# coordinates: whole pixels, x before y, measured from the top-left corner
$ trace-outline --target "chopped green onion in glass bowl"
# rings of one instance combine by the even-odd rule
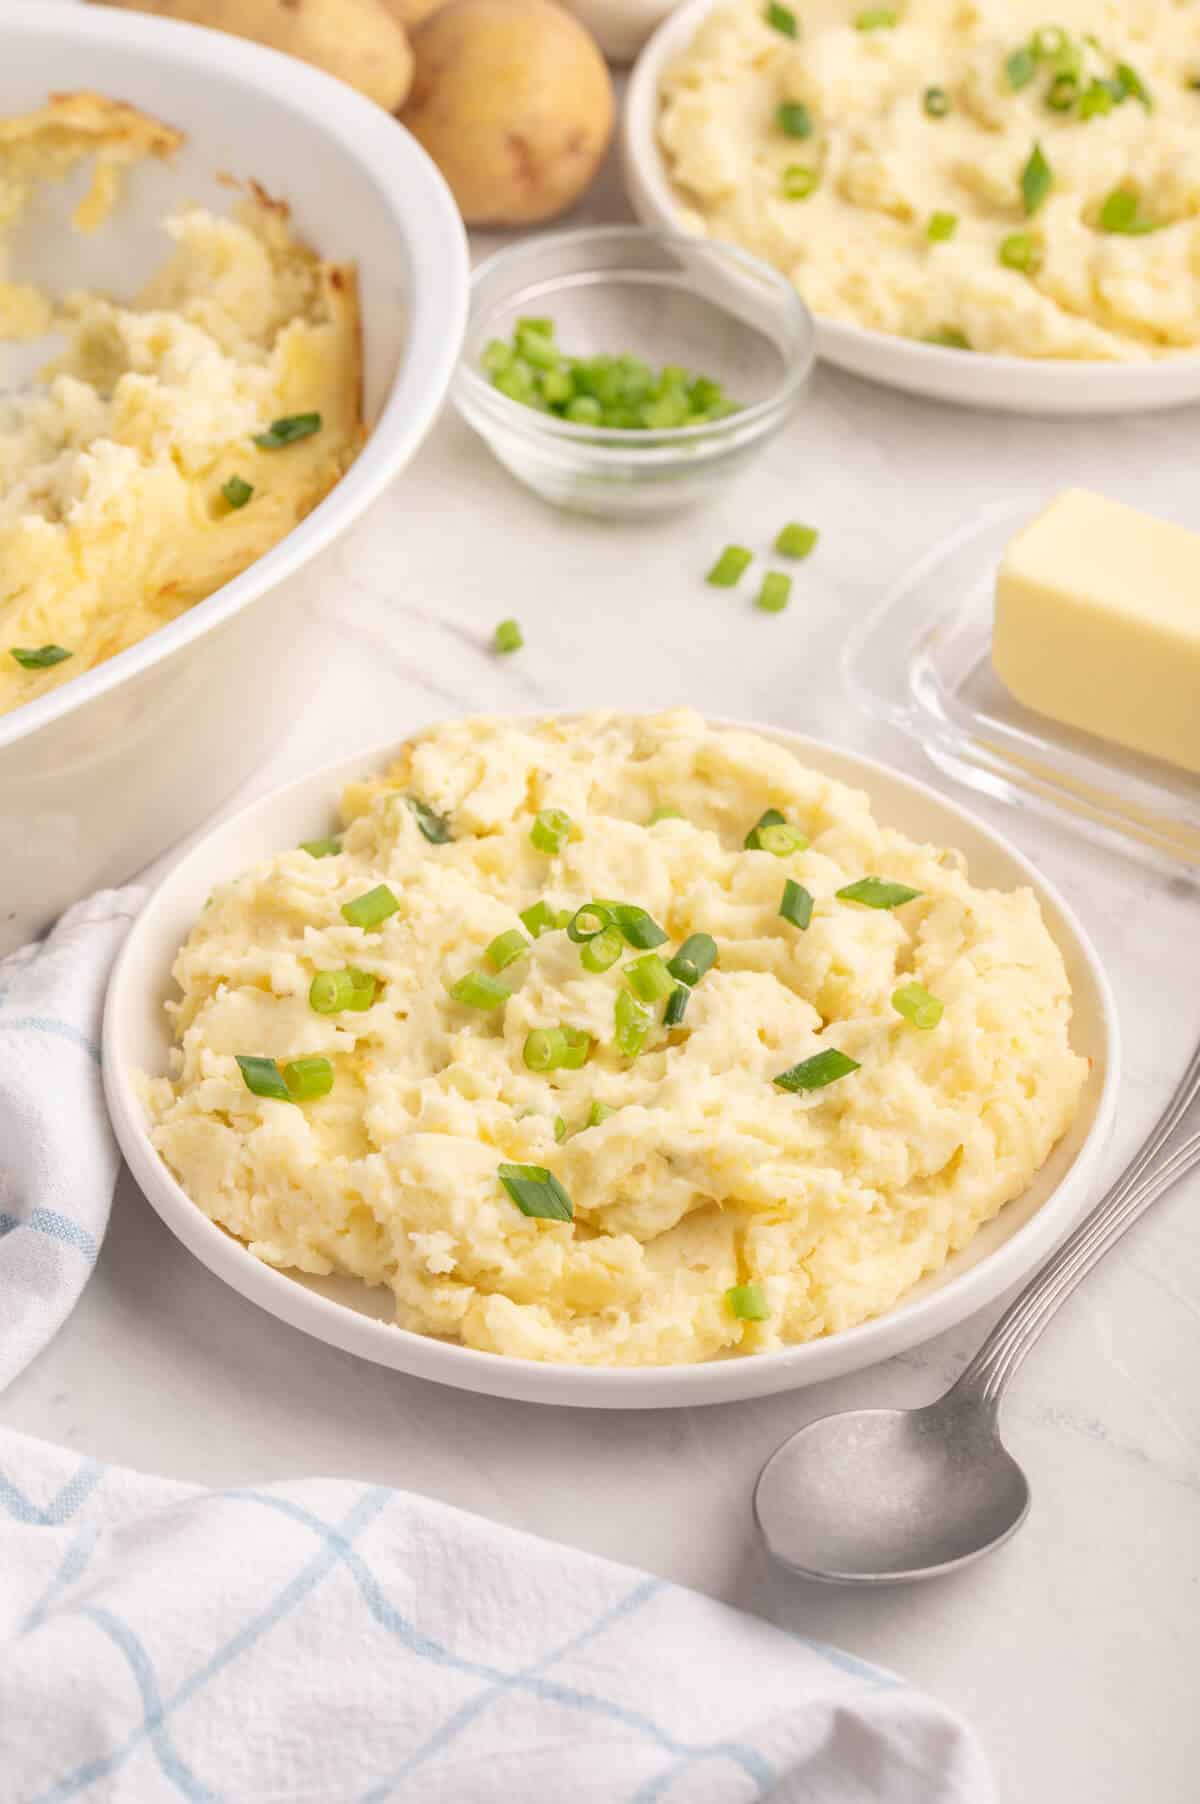
[[[548,234],[529,239],[488,259],[475,271],[465,346],[451,392],[462,415],[511,473],[554,505],[594,515],[629,518],[664,513],[706,501],[783,427],[808,380],[814,360],[814,327],[809,311],[788,280],[759,260],[728,245],[638,226],[607,226]]]

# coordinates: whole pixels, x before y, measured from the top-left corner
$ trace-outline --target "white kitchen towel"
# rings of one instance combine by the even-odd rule
[[[215,1493],[133,1473],[0,1429],[0,1804],[405,1804],[906,1804],[991,1804],[993,1789],[973,1737],[950,1713],[888,1675],[692,1592],[401,1492],[322,1478]],[[125,891],[74,909],[46,943],[0,965],[0,1361],[10,1377],[52,1334],[79,1295],[105,1227],[116,1162],[102,1107],[97,1033],[103,981],[137,893]]]

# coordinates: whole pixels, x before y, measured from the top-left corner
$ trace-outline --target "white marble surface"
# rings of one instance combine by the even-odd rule
[[[313,1344],[227,1291],[175,1244],[126,1177],[97,1272],[73,1320],[0,1404],[0,1421],[105,1458],[212,1485],[318,1472],[388,1481],[653,1570],[899,1669],[972,1718],[992,1756],[1002,1799],[1022,1804],[1181,1804],[1197,1795],[1195,1677],[1200,1668],[1200,1183],[1182,1186],[1148,1218],[1055,1323],[1021,1375],[1004,1420],[1012,1448],[1034,1479],[1033,1515],[1014,1543],[964,1576],[913,1591],[860,1595],[805,1585],[767,1566],[748,1507],[753,1476],[774,1445],[808,1416],[846,1403],[926,1400],[958,1372],[987,1323],[978,1319],[916,1354],[813,1392],[709,1410],[629,1415],[544,1410],[435,1389]],[[1038,499],[1070,480],[1185,516],[1194,505],[1198,412],[1075,426],[957,413],[823,372],[788,432],[709,514],[636,529],[592,524],[554,514],[514,485],[454,417],[445,416],[414,466],[342,546],[336,581],[310,625],[324,660],[320,688],[296,697],[296,726],[247,795],[353,749],[454,711],[596,703],[687,704],[823,734],[930,777],[918,748],[855,714],[834,676],[843,633],[902,567],[987,501]],[[978,804],[1067,890],[1110,964],[1126,1037],[1128,1081],[1110,1161],[1114,1173],[1149,1125],[1200,1032],[1200,967],[1196,891],[995,804]],[[713,552],[731,538],[762,546],[788,517],[820,524],[821,550],[799,573],[790,612],[770,618],[700,580]],[[504,661],[487,650],[493,624],[511,613],[524,624],[528,648]]]

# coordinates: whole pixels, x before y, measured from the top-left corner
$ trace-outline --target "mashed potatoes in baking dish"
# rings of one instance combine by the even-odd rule
[[[350,464],[360,444],[358,319],[353,270],[324,262],[289,230],[287,208],[252,189],[232,219],[193,206],[164,221],[171,256],[134,302],[80,290],[56,299],[0,274],[0,340],[27,341],[58,331],[67,345],[32,388],[0,398],[0,712],[12,709],[100,663],[182,613],[246,568],[314,507]],[[41,183],[62,181],[87,159],[95,160],[90,190],[74,214],[76,228],[91,232],[108,219],[125,168],[148,156],[170,156],[180,134],[120,103],[89,94],[57,96],[39,113],[0,121],[0,251]]]
[[[703,22],[662,83],[659,139],[690,226],[756,252],[787,274],[817,314],[886,332],[982,351],[1050,358],[1132,360],[1200,349],[1200,18],[1188,0],[903,0],[884,8],[854,0],[724,0]]]
[[[1088,1065],[1069,1046],[1070,992],[1062,961],[1032,895],[973,888],[957,854],[913,843],[873,820],[867,797],[806,768],[779,745],[678,712],[647,719],[607,714],[531,725],[476,718],[432,729],[407,745],[386,775],[347,790],[342,836],[286,851],[216,891],[177,958],[172,1075],[143,1081],[155,1146],[197,1205],[271,1264],[390,1287],[399,1325],[503,1354],[586,1364],[662,1365],[776,1348],[840,1330],[887,1309],[1026,1187],[1074,1116]]]

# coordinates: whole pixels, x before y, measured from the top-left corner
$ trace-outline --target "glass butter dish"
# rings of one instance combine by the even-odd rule
[[[938,546],[905,575],[848,642],[844,654],[843,671],[855,702],[873,717],[882,717],[918,741],[936,766],[972,788],[1068,824],[1090,837],[1169,867],[1200,871],[1200,777],[1059,724],[1022,706],[1004,689],[991,664],[994,579],[1006,546],[1034,509],[1008,506],[988,510]]]

